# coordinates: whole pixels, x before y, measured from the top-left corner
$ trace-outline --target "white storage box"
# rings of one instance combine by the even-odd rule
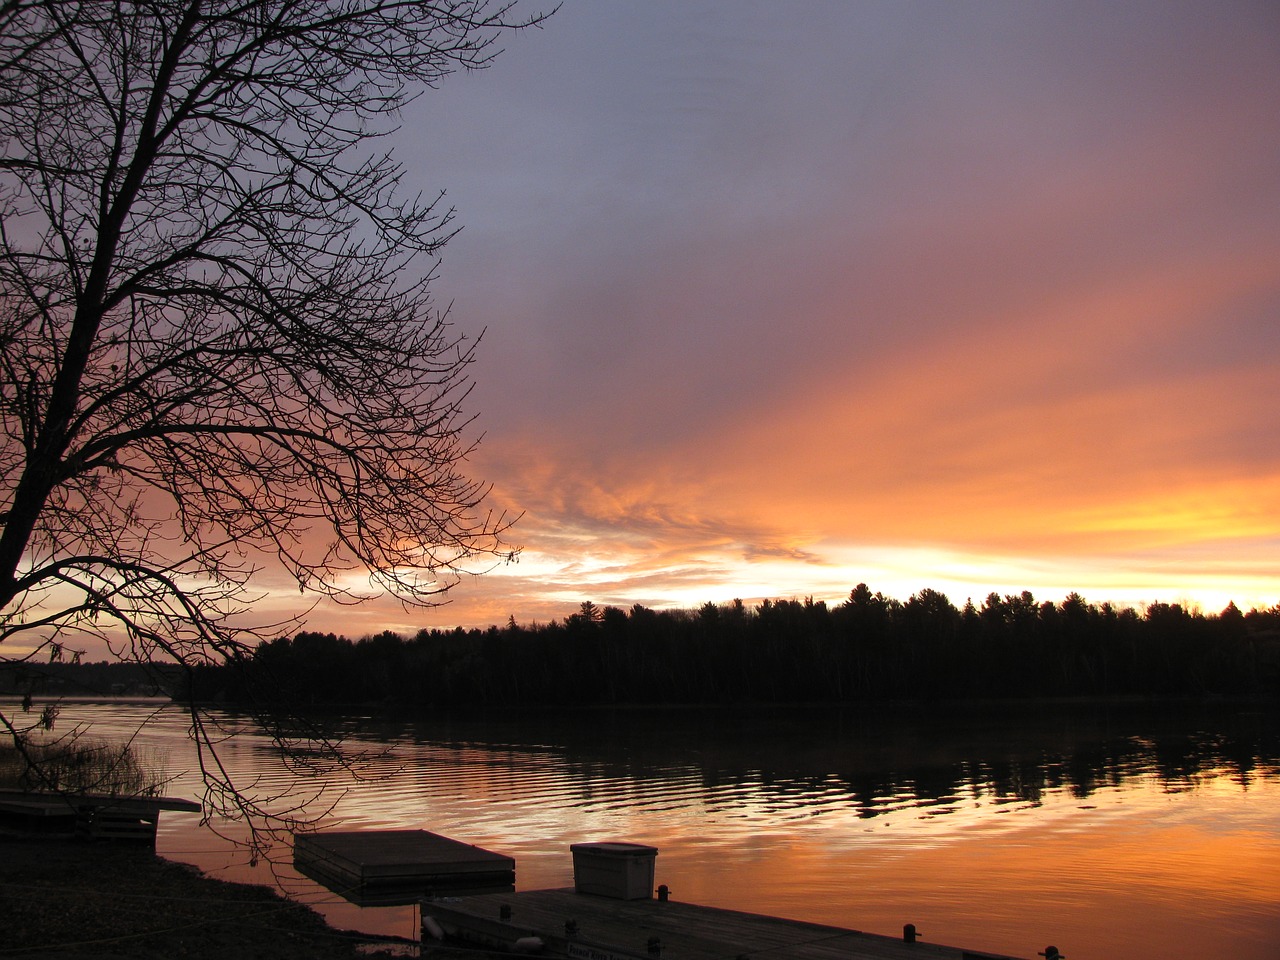
[[[578,893],[594,894],[619,899],[647,899],[652,897],[657,848],[640,844],[620,842],[590,842],[571,845],[574,867],[575,889]]]

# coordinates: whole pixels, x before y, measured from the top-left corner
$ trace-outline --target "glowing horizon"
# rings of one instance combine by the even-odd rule
[[[456,316],[487,327],[474,394],[485,435],[472,470],[493,482],[495,504],[524,514],[512,537],[525,551],[519,563],[458,586],[449,605],[412,620],[422,627],[541,621],[567,617],[580,604],[669,607],[809,596],[837,603],[859,582],[901,600],[926,587],[963,602],[1023,590],[1055,603],[1074,590],[1096,604],[1181,603],[1210,613],[1280,604],[1280,406],[1280,228],[1269,211],[1280,201],[1280,139],[1272,115],[1280,84],[1265,38],[1280,28],[1280,14],[1247,5],[1078,11],[1007,5],[810,5],[807,16],[708,1],[631,9],[571,5],[487,72],[421,102],[422,145],[466,223],[441,271]]]
[[[1074,590],[1094,604],[1182,603],[1208,612],[1280,605],[1280,130],[1274,37],[1280,36],[1280,6],[1230,1],[1169,6],[1152,0],[1100,7],[806,1],[802,9],[714,0],[566,4],[542,29],[514,36],[490,69],[455,77],[413,102],[392,145],[407,162],[406,189],[443,190],[465,228],[447,244],[434,287],[461,335],[483,331],[468,406],[484,439],[464,470],[493,486],[492,508],[523,516],[509,537],[522,559],[458,583],[442,608],[406,610],[392,598],[309,610],[307,628],[358,635],[563,619],[587,599],[600,605],[670,607],[808,596],[838,603],[859,581],[900,601],[930,587],[956,604],[1025,590],[1055,603]],[[309,609],[294,580],[264,571],[252,615],[267,623]]]

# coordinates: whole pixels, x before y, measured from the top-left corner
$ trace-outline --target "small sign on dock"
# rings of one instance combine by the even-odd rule
[[[294,864],[300,872],[358,905],[412,903],[428,895],[457,895],[514,890],[515,866],[513,858],[423,830],[365,830],[300,833],[294,836]]]

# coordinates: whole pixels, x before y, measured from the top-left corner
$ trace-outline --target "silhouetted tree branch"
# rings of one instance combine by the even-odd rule
[[[456,70],[486,67],[502,33],[541,22],[542,16],[516,17],[510,3],[346,0],[160,0],[142,5],[75,0],[4,0],[0,13],[0,639],[36,657],[86,635],[106,639],[119,657],[194,664],[225,659],[281,627],[247,618],[254,576],[264,564],[281,564],[303,594],[352,601],[387,590],[411,604],[437,603],[460,575],[503,559],[509,518],[485,512],[486,486],[460,472],[470,448],[464,409],[475,342],[456,332],[428,296],[436,257],[454,231],[453,214],[437,197],[405,196],[400,164],[377,145],[407,101]]]

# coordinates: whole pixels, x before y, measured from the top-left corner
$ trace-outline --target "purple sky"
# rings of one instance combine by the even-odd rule
[[[463,331],[486,330],[472,403],[485,438],[472,472],[495,483],[494,503],[525,513],[512,538],[525,549],[520,562],[458,586],[448,607],[407,613],[394,604],[312,614],[310,626],[347,632],[561,618],[581,603],[665,606],[810,595],[839,601],[859,580],[900,599],[929,586],[956,602],[1025,589],[1055,601],[1074,588],[1091,601],[1271,605],[1280,600],[1280,3],[741,2],[569,0],[543,29],[512,37],[490,71],[450,78],[410,107],[396,141],[414,189],[445,190],[464,230],[447,246],[437,289]]]

